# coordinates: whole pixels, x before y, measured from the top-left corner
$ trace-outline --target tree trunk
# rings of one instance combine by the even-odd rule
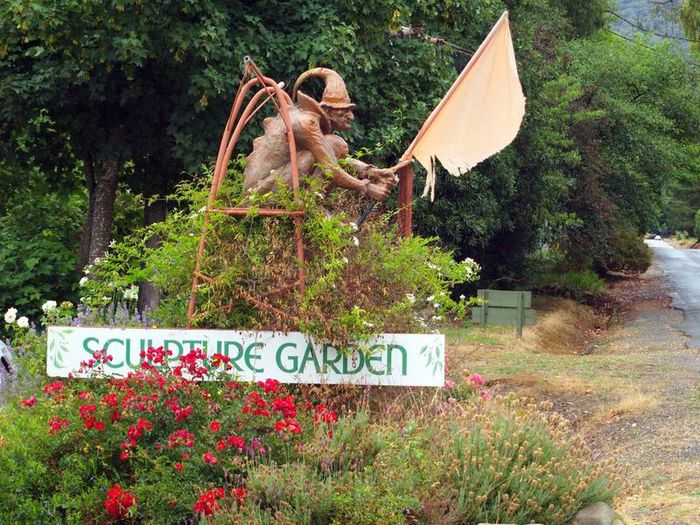
[[[140,286],[138,301],[138,311],[151,310],[157,306],[159,302],[160,296],[159,292],[152,282],[148,281],[143,281]],[[144,210],[144,221],[146,226],[165,220],[167,207],[165,199],[159,198],[148,205],[147,203]],[[147,248],[155,248],[160,245],[161,239],[156,235],[152,235],[146,242]]]
[[[84,171],[86,186],[88,193],[88,209],[83,230],[81,234],[80,243],[78,254],[78,270],[82,270],[89,262],[90,246],[91,242],[94,208],[95,186],[94,165],[92,159],[89,158],[84,160],[85,171]]]
[[[96,182],[94,193],[94,208],[92,216],[92,224],[90,240],[89,261],[91,263],[106,252],[111,241],[114,210],[114,203],[116,196],[119,168],[119,160],[107,160],[100,163],[100,168],[101,175]]]

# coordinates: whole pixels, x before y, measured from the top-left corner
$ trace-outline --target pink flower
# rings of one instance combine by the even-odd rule
[[[455,386],[455,382],[449,379],[446,379],[445,381],[444,388],[447,389],[453,389]]]
[[[35,405],[37,400],[36,400],[35,396],[32,395],[29,399],[25,400],[22,400],[22,404],[27,407],[31,407]]]
[[[478,374],[474,373],[475,374],[471,374],[468,378],[471,383],[476,386],[483,386],[484,384],[484,380],[482,376]]]
[[[218,461],[215,455],[211,452],[205,452],[207,453],[203,454],[203,458],[204,462],[209,464],[214,465],[218,463]]]
[[[179,472],[181,472],[183,469],[183,464],[179,462],[177,463],[175,463],[174,468]]]

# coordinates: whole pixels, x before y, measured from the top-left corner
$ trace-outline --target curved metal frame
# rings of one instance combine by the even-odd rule
[[[273,102],[286,127],[286,136],[290,152],[293,196],[300,203],[299,188],[299,178],[297,162],[297,153],[289,111],[292,106],[292,100],[279,83],[263,75],[250,57],[244,57],[245,70],[221,139],[211,188],[205,212],[204,223],[196,260],[188,309],[188,325],[195,316],[197,294],[200,280],[211,282],[211,278],[200,274],[202,257],[206,247],[206,233],[209,222],[209,214],[213,211],[234,216],[245,216],[248,212],[248,207],[224,208],[214,208],[217,196],[226,173],[228,164],[243,129],[257,112],[269,101]],[[297,256],[299,261],[298,280],[300,291],[303,293],[305,287],[304,256],[302,229],[303,211],[295,211],[266,208],[256,210],[261,216],[288,216],[294,219]],[[261,86],[248,103],[240,114],[245,98],[256,85]],[[261,102],[264,95],[268,96]]]

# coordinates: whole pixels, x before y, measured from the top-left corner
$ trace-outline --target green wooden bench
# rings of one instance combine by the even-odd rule
[[[534,325],[536,316],[535,311],[531,309],[532,293],[527,291],[482,290],[478,290],[477,295],[484,303],[472,309],[472,321],[484,327],[488,324],[515,324],[517,331],[517,336],[522,337],[523,325]]]

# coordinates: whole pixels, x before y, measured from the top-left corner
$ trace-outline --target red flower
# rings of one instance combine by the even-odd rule
[[[83,420],[86,421],[91,418],[91,414],[95,412],[97,408],[95,404],[89,404],[87,405],[81,405],[79,408],[79,412]]]
[[[290,395],[284,398],[273,398],[273,411],[280,412],[286,418],[295,418],[297,414],[297,409],[294,400],[293,396]]]
[[[227,447],[226,443],[222,440],[218,440],[216,444],[216,449],[220,451],[222,451],[226,450]]]
[[[105,426],[105,423],[101,421],[97,421],[94,427],[96,431],[100,431],[104,430]]]
[[[209,426],[210,430],[213,432],[217,432],[220,430],[221,426],[219,422],[217,421],[212,421]]]
[[[231,496],[233,496],[239,506],[243,505],[244,503],[245,498],[246,494],[246,490],[244,488],[240,487],[241,488],[232,489],[231,492]]]
[[[65,427],[67,427],[69,424],[68,420],[57,416],[48,421],[49,429],[50,434],[54,435],[55,434]]]
[[[22,400],[22,404],[27,407],[31,407],[35,405],[37,400],[36,400],[35,396],[32,395],[29,399],[25,400]]]
[[[107,498],[104,504],[105,509],[110,516],[116,518],[123,518],[127,516],[130,508],[136,504],[137,502],[136,498],[130,493],[122,489],[119,484],[115,484],[111,488],[107,490]]]
[[[262,388],[264,392],[269,394],[272,393],[276,393],[280,384],[278,380],[272,379],[267,379],[263,382],[258,382],[258,386]]]
[[[151,422],[143,418],[138,420],[136,425],[130,425],[128,431],[128,436],[132,442],[134,442],[142,437],[145,431],[150,431],[153,427]]]
[[[229,435],[226,439],[229,447],[239,449],[241,452],[246,450],[246,444],[243,438],[233,435]]]
[[[195,504],[194,509],[196,513],[208,516],[219,510],[219,506],[217,500],[223,499],[225,495],[225,492],[223,488],[216,488],[203,493]]]
[[[210,451],[203,454],[203,458],[204,462],[209,464],[214,465],[218,463],[216,456]]]
[[[319,405],[316,409],[316,413],[314,415],[314,423],[317,424],[320,422],[327,423],[331,423],[337,421],[338,417],[336,413],[331,411],[323,405]]]
[[[183,464],[179,462],[177,464],[176,462],[174,466],[177,471],[180,472],[183,470]]]
[[[274,425],[276,430],[281,433],[288,432],[292,434],[298,434],[302,433],[302,429],[298,422],[292,419],[287,420],[279,421]]]
[[[227,364],[231,361],[230,357],[227,356],[219,353],[216,353],[211,356],[212,365],[216,367],[220,366],[223,362],[223,364]]]
[[[59,381],[57,381],[47,385],[44,387],[44,391],[48,396],[52,396],[59,393],[63,388],[65,386],[63,382]]]
[[[174,432],[170,437],[169,435],[167,446],[170,448],[175,448],[179,446],[194,447],[194,434],[190,433],[185,429],[179,429]]]

